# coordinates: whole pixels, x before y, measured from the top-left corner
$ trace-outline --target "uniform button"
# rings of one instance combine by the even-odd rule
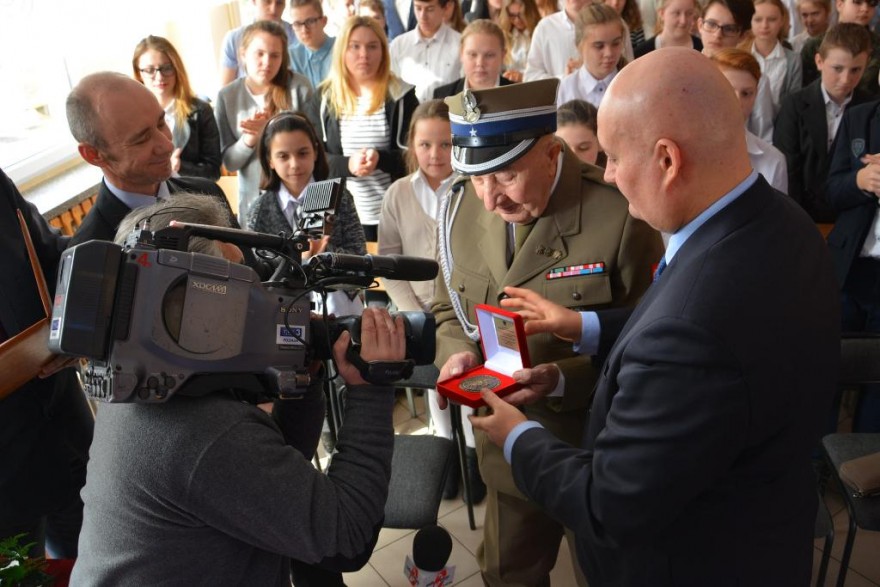
[[[465,291],[465,287],[464,284],[459,284],[458,289],[459,292],[463,292]]]
[[[582,299],[582,295],[578,292],[573,292],[571,295],[572,299],[578,301]]]

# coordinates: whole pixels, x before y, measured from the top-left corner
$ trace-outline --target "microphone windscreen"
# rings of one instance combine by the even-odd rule
[[[450,558],[452,547],[452,540],[448,532],[440,526],[434,525],[424,527],[417,532],[413,541],[413,562],[420,570],[434,573],[442,570]]]

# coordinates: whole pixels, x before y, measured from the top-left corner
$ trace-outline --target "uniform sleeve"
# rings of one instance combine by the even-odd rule
[[[435,286],[435,299],[431,306],[431,312],[435,315],[436,325],[436,336],[437,348],[435,364],[438,368],[442,368],[450,356],[459,352],[470,351],[480,358],[481,354],[478,345],[465,335],[452,307],[447,289],[441,271],[438,275]]]

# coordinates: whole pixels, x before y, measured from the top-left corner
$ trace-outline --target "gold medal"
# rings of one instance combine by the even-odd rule
[[[463,380],[459,385],[461,389],[473,392],[478,392],[484,388],[493,389],[502,383],[500,379],[496,377],[488,375],[477,375]]]

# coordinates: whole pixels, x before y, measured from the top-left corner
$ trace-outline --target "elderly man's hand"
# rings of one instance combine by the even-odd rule
[[[514,427],[528,419],[517,409],[488,389],[482,389],[481,398],[492,411],[489,415],[480,417],[471,415],[469,419],[474,429],[484,431],[493,443],[501,447]]]
[[[505,396],[503,400],[513,405],[527,405],[532,404],[544,398],[554,390],[559,382],[560,370],[554,363],[539,365],[533,368],[519,370],[513,373],[513,379],[520,384],[522,388]]]
[[[365,361],[400,361],[404,359],[406,347],[404,322],[402,316],[393,319],[386,309],[366,308],[361,318],[361,358]],[[348,385],[363,385],[367,384],[356,367],[350,363],[346,357],[347,348],[350,341],[350,336],[348,332],[343,332],[334,344],[333,349],[334,359],[340,374]]]
[[[443,381],[460,375],[469,369],[476,367],[479,363],[479,358],[472,352],[467,351],[452,354],[440,370],[438,381]],[[444,410],[448,404],[447,399],[439,393],[437,397],[439,407]]]
[[[502,307],[517,311],[525,319],[525,331],[527,335],[548,332],[565,341],[576,342],[581,339],[581,319],[579,313],[549,301],[535,292],[527,289],[511,287],[507,287],[503,290],[508,297],[500,301]]]

